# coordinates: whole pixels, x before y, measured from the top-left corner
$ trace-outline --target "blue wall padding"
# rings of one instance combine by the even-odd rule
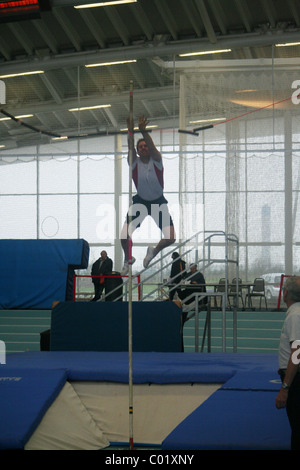
[[[62,370],[54,370],[14,369],[4,367],[0,367],[0,399],[1,403],[0,414],[0,449],[22,449],[40,422],[45,413],[56,398],[64,385],[67,377],[66,372]]]
[[[128,351],[128,302],[62,302],[54,307],[51,317],[51,334],[50,347],[51,351]],[[182,347],[181,322],[181,309],[172,302],[137,302],[132,302],[133,351],[180,352]]]
[[[84,269],[88,267],[89,253],[89,245],[84,239],[58,239],[56,240],[0,240],[0,257],[1,261],[0,280],[0,309],[51,309],[53,301],[63,301],[72,299],[73,285],[73,275],[74,269]]]

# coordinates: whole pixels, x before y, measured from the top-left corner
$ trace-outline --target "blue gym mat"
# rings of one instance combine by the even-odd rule
[[[162,450],[225,449],[289,449],[290,429],[285,410],[276,410],[275,405],[275,398],[280,386],[277,373],[277,355],[268,354],[178,353],[134,352],[133,357],[133,382],[137,384],[147,383],[166,384],[191,383],[220,383],[220,389],[212,395],[174,429],[162,442]],[[41,351],[9,354],[6,359],[6,365],[0,365],[0,448],[21,449],[37,426],[45,412],[56,397],[66,381],[106,381],[120,383],[128,383],[128,352]]]
[[[0,366],[0,449],[22,449],[40,422],[45,413],[60,392],[66,381],[66,372],[62,370],[40,370],[27,368],[17,369]]]
[[[279,376],[275,369],[273,370],[260,371],[253,369],[255,370],[243,371],[239,371],[225,383],[221,388],[223,390],[246,390],[269,391],[279,391],[281,385],[281,381]]]
[[[133,352],[133,378],[135,383],[225,383],[237,373],[254,369],[258,371],[269,370],[276,376],[277,356],[269,354],[257,354],[249,355],[245,354],[201,353],[170,353],[148,352]],[[7,367],[50,369],[60,368],[65,370],[69,380],[94,380],[118,382],[128,382],[128,352],[67,351],[42,351],[33,352],[29,352],[9,354],[7,358]]]
[[[288,450],[290,446],[290,429],[285,409],[277,410],[275,406],[275,398],[278,391],[228,390],[219,390],[212,395],[172,431],[162,443],[162,450],[284,450]]]

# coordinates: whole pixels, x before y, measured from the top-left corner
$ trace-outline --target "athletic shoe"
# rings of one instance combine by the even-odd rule
[[[194,310],[195,310],[196,305],[195,301],[194,301],[189,304],[184,304],[184,301],[182,304],[182,311],[184,312],[188,312]]]
[[[128,274],[129,270],[129,264],[128,260],[125,260],[124,263],[121,273],[122,276],[124,276]],[[131,262],[132,266],[135,262],[136,260],[133,256],[132,259],[132,264]]]
[[[154,247],[149,246],[147,250],[146,257],[144,258],[143,263],[144,268],[147,268],[149,264],[154,257],[155,256]]]

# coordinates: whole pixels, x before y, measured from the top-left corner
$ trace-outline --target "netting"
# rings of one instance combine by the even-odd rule
[[[182,159],[180,175],[182,200],[192,213],[192,219],[197,218],[194,201],[203,199],[204,230],[218,229],[236,234],[240,242],[241,270],[243,276],[250,271],[260,274],[274,270],[294,272],[297,267],[294,260],[297,250],[297,208],[299,192],[299,180],[298,175],[299,159],[298,106],[291,98],[293,91],[292,85],[297,79],[297,71],[292,67],[276,67],[271,59],[261,67],[249,67],[244,64],[225,70],[221,67],[204,67],[196,63],[194,68],[181,72],[181,115],[180,122],[181,128],[192,133],[181,133],[181,145]],[[183,238],[187,236],[188,226],[183,217],[181,228]],[[197,157],[190,160],[197,147]]]

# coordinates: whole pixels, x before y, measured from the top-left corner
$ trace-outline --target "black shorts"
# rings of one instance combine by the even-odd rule
[[[143,200],[139,195],[135,195],[132,199],[132,204],[127,214],[126,218],[127,224],[131,223],[136,228],[140,227],[141,224],[145,217],[149,215],[152,217],[158,227],[162,230],[163,228],[173,226],[173,221],[167,206],[168,202],[163,195],[159,198],[151,201]]]

